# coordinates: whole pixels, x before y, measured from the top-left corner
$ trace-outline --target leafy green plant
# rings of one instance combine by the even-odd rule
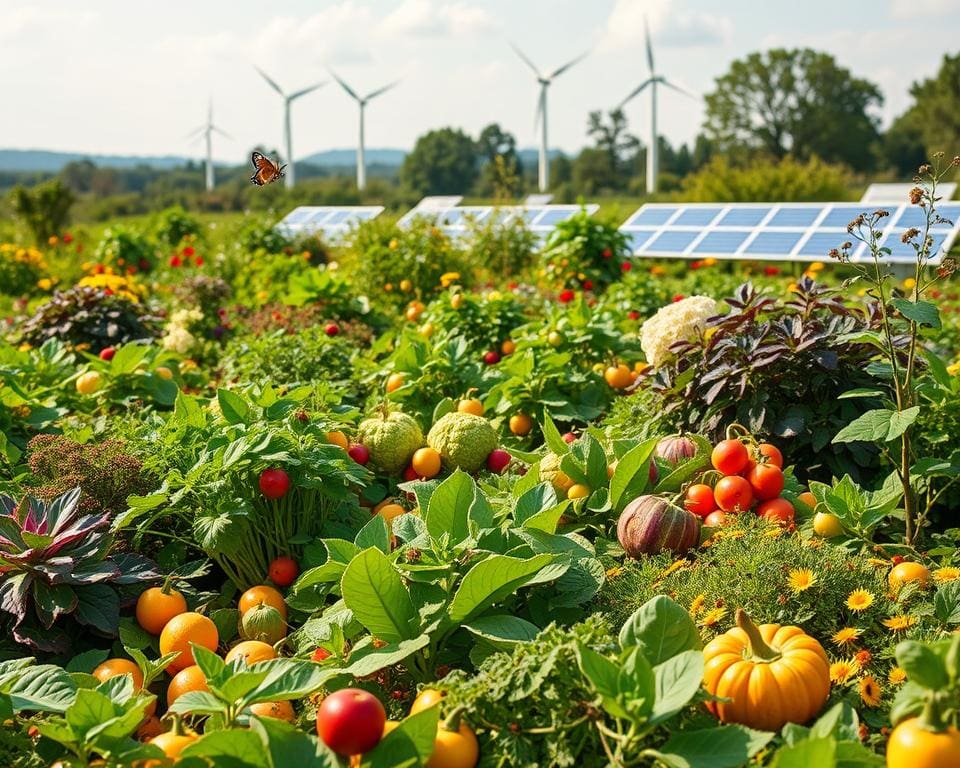
[[[443,296],[434,301],[420,319],[432,323],[436,332],[448,338],[459,337],[465,338],[470,348],[478,356],[489,350],[500,352],[502,342],[510,338],[514,331],[526,321],[522,304],[510,293],[492,292],[482,295],[461,291],[457,288],[451,291],[450,297]],[[455,304],[451,300],[454,295],[462,296]]]
[[[37,185],[30,189],[19,186],[15,187],[10,194],[10,202],[15,212],[32,234],[36,243],[45,243],[49,237],[58,235],[63,232],[70,219],[70,211],[76,199],[72,191],[59,179],[53,179]]]
[[[166,209],[159,214],[156,224],[156,236],[163,244],[171,248],[175,248],[188,236],[199,236],[202,230],[199,220],[194,216],[188,213],[181,206],[175,206]]]
[[[128,267],[132,267],[141,272],[149,271],[157,266],[157,257],[154,247],[148,238],[140,232],[120,226],[113,226],[105,230],[94,252],[93,256],[97,263],[118,268],[123,272]]]
[[[630,265],[624,261],[631,254],[628,235],[620,232],[616,224],[594,218],[584,209],[578,213],[558,223],[547,238],[541,253],[541,259],[548,278],[554,283],[563,286],[580,287],[587,291],[592,287],[599,289],[618,279]]]
[[[492,273],[502,278],[521,274],[531,266],[539,246],[538,236],[528,228],[522,217],[498,215],[495,208],[495,212],[480,221],[467,217],[467,237],[469,237],[471,257],[473,261],[486,267]]]

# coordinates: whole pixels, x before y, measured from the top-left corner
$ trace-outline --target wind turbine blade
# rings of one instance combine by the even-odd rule
[[[382,94],[398,85],[400,81],[395,81],[374,91],[368,94],[364,97],[364,101],[369,101],[377,96]]]
[[[569,69],[588,55],[590,51],[586,51],[580,55],[555,70],[549,75],[548,79],[552,80],[553,79]]]
[[[288,100],[292,101],[313,91],[321,87],[326,84],[326,80],[307,87],[296,92],[295,92],[289,96]]]
[[[653,82],[653,78],[649,78],[637,87],[624,99],[617,106],[621,108],[624,106],[635,97],[641,93],[645,88]]]
[[[202,135],[203,132],[207,130],[207,126],[204,125],[190,132],[183,137],[185,141],[196,136]]]
[[[645,15],[644,20],[645,36],[646,52],[648,64],[651,75],[653,75],[655,70],[654,65],[654,61],[648,21],[647,17]]]
[[[689,97],[698,100],[699,98],[698,96],[688,90],[673,83],[664,79],[659,81],[663,85]]]
[[[285,96],[284,92],[277,83],[258,67],[254,67],[256,70],[275,91],[282,96]]]
[[[357,93],[343,80],[334,72],[328,69],[331,75],[352,98],[359,102],[362,101],[361,100]]]
[[[215,131],[227,139],[234,140],[234,137],[217,127],[211,125],[211,130]]]
[[[510,42],[509,44],[514,51],[530,68],[537,76],[538,78],[542,77],[538,69],[533,63],[514,43]]]

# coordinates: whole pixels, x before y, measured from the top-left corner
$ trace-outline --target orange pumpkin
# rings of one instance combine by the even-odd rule
[[[706,703],[708,707],[722,722],[737,723],[760,730],[779,731],[787,722],[804,723],[818,714],[827,700],[830,690],[829,661],[820,643],[795,626],[771,624],[756,626],[742,609],[736,611],[736,627],[712,640],[704,649],[705,668],[704,683],[706,690],[714,696],[731,700]]]

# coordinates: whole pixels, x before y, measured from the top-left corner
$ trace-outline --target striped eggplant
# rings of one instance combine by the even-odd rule
[[[676,466],[686,460],[695,456],[697,451],[696,443],[690,438],[681,434],[663,438],[657,444],[655,450],[656,457],[661,459],[672,467]]]
[[[617,526],[617,534],[620,544],[629,557],[637,558],[642,554],[657,554],[665,549],[681,554],[698,545],[701,525],[699,519],[690,512],[673,504],[666,498],[654,495],[642,495],[629,503],[620,515]]]

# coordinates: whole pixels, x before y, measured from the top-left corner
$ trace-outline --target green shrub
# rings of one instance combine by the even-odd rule
[[[548,279],[555,285],[584,288],[584,290],[599,289],[618,279],[622,273],[630,268],[629,262],[623,261],[630,255],[629,238],[613,223],[594,218],[585,209],[569,218],[558,223],[545,242],[541,256],[543,268]]]
[[[175,206],[162,211],[159,215],[156,227],[156,236],[159,241],[170,248],[176,248],[184,238],[189,236],[198,237],[202,232],[202,225],[198,219],[185,211],[179,206]]]
[[[121,226],[112,226],[104,231],[103,235],[94,252],[94,258],[99,264],[118,267],[121,272],[132,266],[142,272],[148,271],[157,266],[157,259],[155,250],[149,239],[141,233]]]
[[[766,202],[841,201],[850,199],[850,180],[847,172],[843,167],[826,163],[814,157],[803,163],[789,157],[779,161],[757,159],[742,167],[733,165],[724,156],[716,155],[699,171],[683,180],[684,199],[700,202]]]
[[[16,214],[30,231],[37,244],[45,243],[49,237],[61,234],[70,220],[70,211],[76,199],[72,191],[59,179],[53,179],[28,189],[21,186],[15,187],[10,195],[11,204]]]
[[[468,220],[466,236],[470,245],[470,256],[475,263],[484,267],[497,279],[514,276],[527,270],[532,264],[539,245],[538,236],[528,228],[522,218],[513,216],[502,217],[492,214],[482,221]]]

